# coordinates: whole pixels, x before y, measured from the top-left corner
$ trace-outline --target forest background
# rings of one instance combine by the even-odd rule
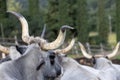
[[[47,29],[45,35],[45,39],[47,39],[50,41],[54,40],[56,38],[60,28],[63,25],[68,25],[73,27],[77,29],[78,35],[77,40],[83,43],[89,42],[90,44],[94,44],[96,45],[101,43],[105,45],[107,44],[114,45],[119,41],[120,41],[120,0],[0,0],[0,37],[3,38],[13,38],[15,35],[19,38],[17,39],[21,39],[21,26],[19,21],[13,16],[5,12],[8,11],[13,11],[17,12],[21,14],[25,17],[28,22],[30,31],[30,34],[37,36],[40,36],[41,33],[44,25],[46,25]],[[67,37],[66,40],[71,39],[70,36],[72,33],[69,32]]]

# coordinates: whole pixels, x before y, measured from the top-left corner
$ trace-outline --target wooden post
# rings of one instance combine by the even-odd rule
[[[103,44],[101,42],[100,44],[101,54],[102,52],[105,56],[104,51]]]
[[[87,42],[86,44],[88,53],[91,54],[90,44]]]
[[[15,45],[19,45],[17,38],[17,36],[14,36],[15,41]]]

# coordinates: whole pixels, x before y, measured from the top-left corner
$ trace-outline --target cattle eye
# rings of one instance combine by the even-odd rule
[[[55,55],[49,55],[51,65],[55,64],[54,63]]]
[[[55,57],[55,55],[49,55],[50,60],[51,59],[54,59]]]

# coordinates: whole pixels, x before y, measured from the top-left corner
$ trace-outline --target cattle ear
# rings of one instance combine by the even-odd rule
[[[15,46],[17,50],[21,55],[22,53],[18,45]]]
[[[94,56],[92,56],[92,64],[96,64],[96,60]]]
[[[69,55],[66,54],[63,56],[67,57]]]
[[[104,57],[107,59],[109,59],[109,57],[107,56]]]

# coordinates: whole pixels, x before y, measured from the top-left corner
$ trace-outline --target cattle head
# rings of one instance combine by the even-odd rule
[[[87,52],[84,46],[79,42],[80,43],[78,43],[81,49],[82,53],[86,58],[91,59],[92,59],[92,63],[93,63],[95,68],[99,68],[104,66],[105,65],[109,65],[113,63],[109,60],[109,59],[113,57],[117,54],[119,48],[120,42],[118,42],[116,46],[112,52],[112,53],[105,55],[94,55],[94,56],[87,53]]]
[[[61,73],[61,70],[62,68],[60,64],[60,56],[55,54],[54,51],[50,50],[47,52],[47,54],[42,53],[45,55],[43,55],[44,61],[44,65],[42,65],[40,69],[41,69],[40,73],[41,72],[40,74],[43,74],[45,80],[47,79],[54,80],[54,78],[58,77]],[[38,69],[39,71],[39,68]],[[40,76],[39,77],[40,79]]]

